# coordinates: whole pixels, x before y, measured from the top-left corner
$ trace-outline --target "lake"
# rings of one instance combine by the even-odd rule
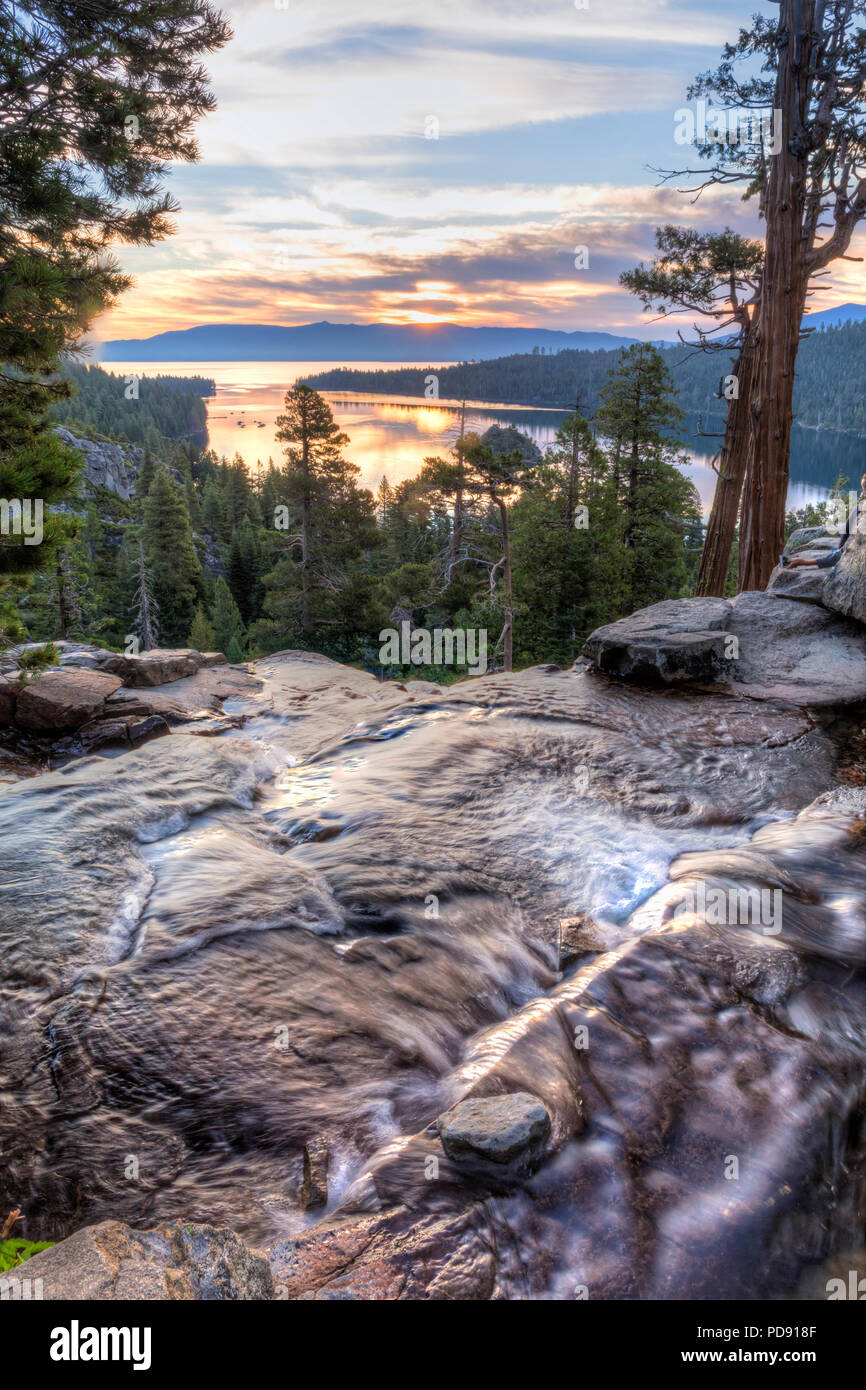
[[[281,410],[285,390],[297,380],[339,365],[362,369],[420,365],[392,363],[243,362],[111,363],[105,368],[118,374],[204,376],[215,379],[217,394],[207,401],[209,444],[219,454],[230,458],[239,453],[248,465],[281,459],[281,446],[275,439],[275,419]],[[375,490],[384,474],[394,484],[418,473],[426,457],[445,453],[459,434],[460,402],[364,393],[323,391],[341,428],[351,439],[344,453],[360,467],[362,483]],[[788,505],[794,509],[826,497],[840,471],[853,486],[866,466],[866,439],[856,436],[794,427]],[[466,428],[481,433],[492,424],[513,425],[531,437],[542,449],[551,443],[568,411],[488,402],[468,402]],[[706,514],[712,500],[716,477],[709,462],[719,441],[700,437],[697,418],[687,420],[688,473],[698,490]],[[705,430],[721,429],[720,422],[703,421]]]

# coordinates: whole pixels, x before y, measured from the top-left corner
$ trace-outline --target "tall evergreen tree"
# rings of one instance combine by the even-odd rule
[[[182,490],[172,480],[165,468],[158,468],[143,507],[142,541],[153,593],[160,616],[161,640],[168,645],[180,645],[185,641],[193,620],[201,588],[201,568],[194,548],[188,510]]]
[[[168,234],[174,203],[160,188],[168,162],[198,157],[192,131],[196,119],[215,105],[199,56],[224,44],[230,34],[227,23],[205,0],[180,0],[136,7],[114,0],[85,5],[46,0],[17,0],[0,8],[0,495],[47,504],[63,499],[82,462],[49,433],[45,408],[70,392],[67,383],[52,379],[61,354],[75,349],[94,316],[106,309],[129,282],[105,251],[112,242],[150,243]],[[15,536],[0,538],[0,569],[16,571],[43,563]],[[49,526],[43,546],[57,539]]]
[[[220,576],[215,583],[215,597],[212,622],[214,637],[215,649],[224,653],[230,661],[243,661],[243,649],[245,638],[245,630],[241,615],[224,578]]]
[[[187,641],[187,646],[201,652],[209,652],[217,649],[215,645],[215,635],[213,627],[208,618],[202,605],[199,605],[197,609]]]
[[[263,607],[271,620],[255,630],[265,642],[296,640],[302,647],[312,643],[317,628],[332,632],[338,627],[337,598],[349,580],[350,565],[366,550],[378,545],[373,498],[367,490],[358,489],[356,479],[360,470],[343,457],[342,450],[348,439],[338,428],[328,405],[313,389],[301,384],[285,394],[285,411],[277,419],[277,436],[285,445],[285,464],[276,481],[278,557],[276,566],[266,578],[267,593]]]
[[[685,582],[684,536],[687,515],[691,517],[695,504],[694,488],[675,465],[684,461],[674,436],[683,416],[675,401],[673,383],[659,350],[642,343],[625,348],[602,393],[602,401],[597,416],[597,428],[606,448],[616,493],[622,509],[627,611],[632,611],[669,595],[670,585]]]

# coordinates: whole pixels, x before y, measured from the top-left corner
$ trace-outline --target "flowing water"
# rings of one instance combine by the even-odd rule
[[[318,657],[294,655],[254,663],[245,689],[224,705],[242,726],[210,739],[177,732],[120,758],[90,757],[7,789],[0,798],[7,883],[1,896],[0,1202],[27,1210],[29,1234],[51,1239],[110,1215],[141,1225],[176,1216],[228,1225],[258,1244],[338,1228],[373,1230],[389,1272],[377,1296],[550,1298],[599,1297],[773,1297],[791,1291],[806,1268],[851,1242],[864,1182],[856,1161],[866,1042],[862,1005],[864,859],[854,809],[836,796],[800,815],[833,781],[841,731],[795,709],[704,694],[649,692],[616,685],[587,672],[546,669],[463,682],[446,690],[381,682]],[[428,1178],[436,1114],[464,1095],[527,1089],[543,1099],[552,1117],[550,1153],[538,1173],[497,1189],[442,1162],[436,1182]],[[780,926],[716,925],[681,909],[696,883],[781,891]],[[320,1136],[331,1150],[328,1210],[302,1212],[297,1195],[303,1145]],[[586,912],[595,922],[587,951],[560,971],[560,922]],[[315,1269],[299,1290],[364,1276]]]

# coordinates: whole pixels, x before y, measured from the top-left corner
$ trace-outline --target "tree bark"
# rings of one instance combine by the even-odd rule
[[[506,503],[502,498],[496,498],[501,519],[503,538],[503,580],[505,617],[504,634],[504,670],[510,673],[513,669],[513,609],[510,535]]]
[[[781,0],[779,61],[774,100],[774,120],[781,120],[781,149],[771,158],[765,211],[767,225],[759,323],[752,446],[747,471],[740,536],[739,589],[763,589],[783,549],[795,368],[808,285],[804,223],[807,188],[807,162],[802,134],[807,125],[815,0]]]
[[[729,404],[724,439],[719,459],[718,477],[697,577],[695,591],[697,596],[723,596],[725,588],[744,480],[747,470],[751,431],[751,413],[754,370],[754,343],[750,335],[742,345],[735,366],[738,393]]]

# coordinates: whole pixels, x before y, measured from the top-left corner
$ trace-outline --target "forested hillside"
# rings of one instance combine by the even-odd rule
[[[158,644],[223,650],[231,660],[294,646],[379,669],[380,630],[406,621],[414,627],[485,630],[491,666],[573,661],[591,629],[638,606],[690,592],[700,539],[698,498],[679,468],[679,447],[669,442],[681,424],[669,376],[658,352],[640,345],[623,352],[601,389],[597,436],[582,415],[571,415],[544,456],[524,434],[495,426],[480,439],[467,435],[447,458],[428,459],[418,475],[393,487],[384,479],[376,496],[359,485],[348,438],[339,432],[327,403],[307,386],[292,388],[277,424],[284,455],[251,473],[241,458],[221,459],[189,439],[146,450],[131,500],[100,489],[73,506],[67,538],[54,559],[18,598],[17,619],[32,639],[73,636],[120,648],[132,633],[144,647]],[[99,419],[107,432],[127,423],[120,392],[103,397],[100,373],[84,378],[98,402],[115,402]],[[151,415],[165,408],[166,389],[155,382]],[[444,680],[462,673],[459,668],[435,669],[425,661],[431,675]],[[168,389],[168,400],[188,405],[199,397]]]
[[[139,444],[159,451],[166,440],[194,439],[202,445],[206,440],[206,407],[202,398],[215,393],[214,380],[201,377],[143,376],[139,379],[108,372],[97,365],[64,365],[62,375],[75,389],[70,398],[55,403],[50,410],[50,420],[83,435]]]
[[[439,368],[425,367],[367,370],[339,368],[305,378],[316,390],[350,390],[424,396],[431,374],[437,378],[439,397],[574,408],[577,401],[584,416],[594,417],[603,383],[620,356],[620,351],[584,351],[567,349],[556,353],[542,351]],[[795,406],[800,425],[866,433],[866,321],[813,333],[802,344],[798,360]],[[707,354],[680,345],[662,349],[662,357],[675,383],[678,405],[688,413],[724,414],[724,404],[719,398],[720,381],[731,369],[731,358],[724,352]]]

